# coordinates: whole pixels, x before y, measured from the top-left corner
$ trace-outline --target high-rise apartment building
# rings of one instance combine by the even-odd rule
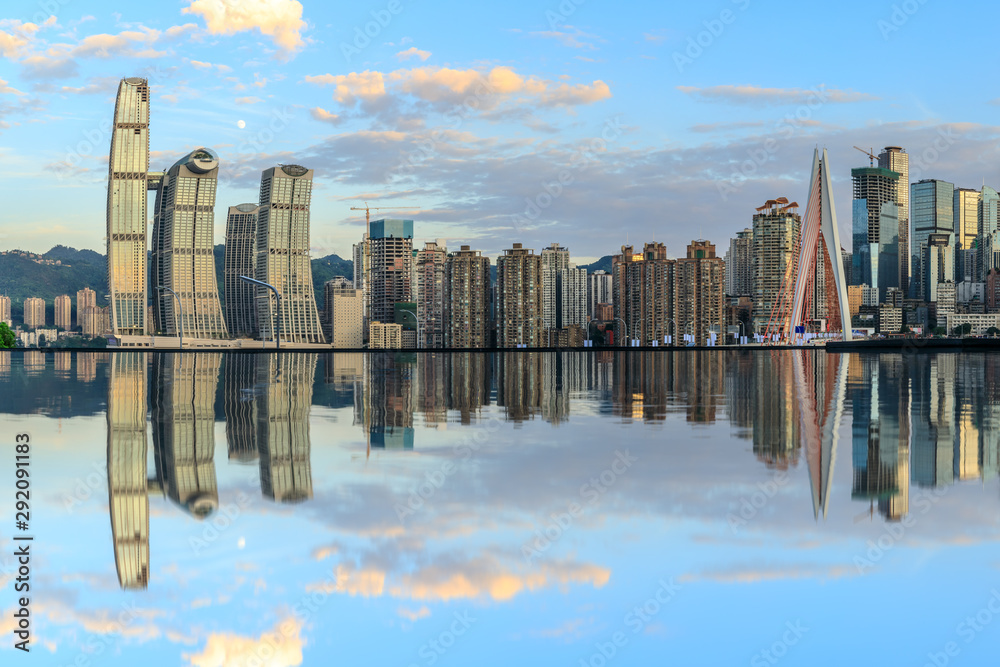
[[[514,347],[521,345],[536,347],[541,344],[543,327],[542,314],[542,272],[541,257],[532,250],[523,248],[522,243],[514,243],[511,249],[504,250],[504,254],[498,258],[496,290],[497,294],[497,313],[496,319],[498,347]]]
[[[349,348],[358,349],[363,346],[363,294],[361,290],[357,290],[347,278],[340,276],[324,284],[324,302],[323,321],[324,333],[328,341],[335,348]]]
[[[570,266],[570,254],[568,249],[553,242],[549,247],[545,248],[541,251],[542,279],[542,325],[544,329],[553,329],[562,327],[559,321],[561,314],[559,299],[558,279],[561,272]]]
[[[729,248],[726,254],[725,264],[726,278],[726,294],[730,296],[752,296],[753,290],[753,228],[746,228],[738,233],[736,238],[731,239]]]
[[[219,167],[218,157],[210,149],[198,148],[181,158],[164,173],[157,190],[151,246],[151,289],[153,293],[153,312],[155,331],[177,336],[179,324],[185,338],[227,338],[228,334],[220,302],[214,262],[214,208]]]
[[[770,200],[753,215],[753,259],[754,263],[753,328],[759,332],[767,326],[783,286],[790,276],[793,281],[797,274],[801,237],[801,217],[790,205],[782,206],[775,200]]]
[[[96,307],[96,292],[89,288],[85,288],[76,292],[76,327],[82,327],[82,318],[83,310],[88,307]]]
[[[67,295],[61,295],[54,298],[54,327],[69,330],[72,328],[72,299]]]
[[[264,171],[262,175],[257,227],[256,260],[256,278],[275,287],[281,296],[280,304],[274,303],[271,291],[260,287],[256,288],[256,306],[259,336],[265,340],[272,338],[279,316],[281,338],[294,343],[325,343],[315,300],[309,251],[310,247],[310,206],[313,171],[298,165],[280,165]]]
[[[255,308],[255,296],[256,288],[252,284],[240,279],[241,276],[255,277],[257,219],[260,208],[258,204],[246,203],[229,207],[227,215],[224,269],[225,315],[227,329],[232,337],[255,337],[257,333],[257,320]]]
[[[147,248],[146,230],[147,222],[147,187],[149,152],[149,87],[146,79],[132,77],[120,81],[116,98],[111,139],[107,209],[107,270],[111,304],[111,321],[113,333],[117,335],[145,335],[149,329],[146,320],[148,299]]]
[[[110,310],[110,306],[102,308],[95,306],[86,306],[78,316],[80,320],[79,326],[82,326],[82,333],[84,337],[95,337],[104,335],[110,328],[109,314]]]
[[[4,295],[0,295],[0,322],[5,322],[8,326],[12,326],[11,311],[11,300],[9,296]]]
[[[712,332],[716,334],[719,342],[724,342],[725,332],[725,265],[723,259],[716,257],[715,246],[707,241],[695,239],[687,248],[687,256],[676,260],[674,315],[678,332],[692,334],[697,345],[705,345],[710,341]]]
[[[910,200],[911,226],[912,231],[911,244],[911,254],[917,256],[912,269],[922,264],[924,253],[922,246],[927,246],[930,234],[954,234],[954,183],[932,179],[925,179],[911,185]],[[917,282],[917,292],[922,296],[927,293],[928,286],[923,276],[912,276]]]
[[[368,322],[394,322],[395,303],[412,301],[413,220],[383,219],[370,222],[369,255],[370,267],[364,280],[364,286],[367,291],[369,301],[368,310]]]
[[[452,253],[447,257],[445,277],[446,290],[445,319],[446,346],[452,348],[481,348],[490,346],[492,337],[490,260],[478,251],[474,251],[467,245],[463,245],[458,252]]]
[[[898,192],[900,174],[888,169],[869,167],[851,170],[853,185],[852,235],[853,243],[853,259],[852,276],[855,283],[884,289],[899,286],[899,267],[898,263],[899,243]]]
[[[445,319],[446,285],[445,276],[446,270],[447,250],[443,242],[426,242],[424,248],[415,252],[413,287],[413,298],[417,305],[417,315],[420,325],[418,348],[440,348],[445,346],[445,336],[446,324]]]
[[[613,304],[613,278],[611,274],[602,270],[598,270],[588,275],[587,279],[588,283],[587,295],[587,313],[588,319],[596,319],[599,311],[599,304]]]
[[[29,297],[24,300],[23,309],[23,320],[26,328],[36,328],[44,326],[46,318],[45,313],[45,302],[42,298]]]
[[[631,340],[638,340],[641,345],[650,345],[654,340],[662,343],[666,335],[676,335],[676,328],[671,324],[674,318],[675,260],[667,258],[665,245],[661,243],[646,243],[641,253],[634,252],[633,246],[622,246],[621,254],[613,256],[612,262],[614,315],[616,319],[614,332],[616,344],[628,346]]]
[[[907,294],[911,273],[910,220],[909,199],[910,193],[908,155],[903,148],[895,146],[888,146],[878,155],[878,167],[898,173],[896,201],[899,229],[898,238],[899,286]]]
[[[563,329],[574,326],[585,327],[590,319],[587,306],[588,296],[587,270],[571,264],[557,275],[557,292],[558,308],[557,329]]]

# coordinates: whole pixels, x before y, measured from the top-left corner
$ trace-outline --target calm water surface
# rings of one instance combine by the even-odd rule
[[[806,351],[711,352],[440,354],[0,353],[0,411],[5,445],[0,460],[1,663],[41,665],[568,665],[994,665],[1000,643],[1000,354],[832,355]],[[32,437],[32,654],[13,651],[14,433]]]

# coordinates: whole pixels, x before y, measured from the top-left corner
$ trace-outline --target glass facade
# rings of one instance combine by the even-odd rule
[[[224,268],[224,285],[226,308],[226,323],[231,335],[235,337],[254,337],[257,333],[257,325],[254,298],[255,286],[240,279],[240,276],[255,277],[256,226],[259,208],[258,204],[242,204],[230,208],[227,215],[225,261]]]
[[[146,79],[130,78],[121,81],[116,98],[109,161],[109,176],[107,210],[107,245],[108,279],[111,298],[111,329],[115,335],[144,335],[148,328],[146,320],[148,298],[146,266],[147,181],[149,151],[148,137],[149,117],[149,88]]]
[[[155,291],[153,312],[156,331],[177,336],[179,323],[183,336],[197,338],[228,338],[228,333],[220,303],[214,261],[214,208],[217,186],[218,160],[208,149],[200,148],[182,158],[165,173],[157,190],[151,256],[151,289]],[[173,290],[179,299],[181,313],[177,312],[178,300],[168,290],[159,290],[160,285]]]
[[[280,333],[283,340],[296,343],[325,343],[316,303],[310,261],[310,210],[312,171],[297,165],[281,165],[264,171],[262,175],[256,239],[256,278],[275,287],[281,296],[279,314],[272,292],[264,288],[256,288],[256,304],[259,336],[265,340],[273,338],[280,317]]]

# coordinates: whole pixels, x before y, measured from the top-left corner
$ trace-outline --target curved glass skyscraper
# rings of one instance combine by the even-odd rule
[[[297,165],[280,165],[264,171],[262,175],[256,237],[256,279],[274,286],[281,296],[279,314],[270,290],[257,287],[257,311],[259,336],[265,340],[271,339],[275,328],[280,326],[281,339],[295,343],[325,343],[316,303],[309,252],[310,244],[310,205],[313,170]]]
[[[185,337],[202,338],[226,338],[228,334],[220,303],[214,262],[213,223],[219,161],[215,153],[206,148],[198,148],[180,159],[164,174],[157,192],[151,253],[151,288],[154,292],[153,308],[156,331],[176,336],[180,320],[175,297],[165,290],[158,290],[159,285],[173,290],[179,298],[183,317],[182,331]]]
[[[107,214],[107,257],[111,328],[115,335],[144,335],[147,331],[146,315],[147,305],[146,242],[147,207],[147,179],[149,152],[149,88],[146,78],[125,78],[120,83],[116,99],[110,151]]]

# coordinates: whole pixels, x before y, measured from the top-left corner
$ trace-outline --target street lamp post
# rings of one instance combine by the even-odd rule
[[[588,321],[587,328],[587,335],[586,340],[589,341],[591,340],[590,336],[591,326],[595,321],[598,321],[595,319],[591,319]]]
[[[625,330],[625,339],[630,342],[630,340],[628,336],[628,328],[627,324],[623,318],[619,317],[615,317],[614,320],[616,320],[621,321]]]
[[[240,280],[259,286],[270,289],[276,297],[277,303],[277,334],[275,338],[276,345],[276,349],[280,349],[281,310],[281,296],[278,290],[273,285],[245,276],[239,276]]]
[[[676,328],[676,323],[674,319],[670,318],[668,318],[668,322],[672,323],[674,328]],[[674,344],[672,331],[673,331],[671,328],[671,343],[672,347]]]
[[[183,312],[181,302],[176,292],[170,288],[165,286],[160,285],[156,288],[162,291],[164,290],[170,292],[175,298],[177,300],[179,316],[178,326],[179,336],[179,349],[182,349],[183,345]]]
[[[418,317],[413,311],[402,309],[402,313],[411,315],[414,319],[416,323],[417,329],[417,342],[416,340],[417,349],[420,349],[420,344],[421,324]]]

